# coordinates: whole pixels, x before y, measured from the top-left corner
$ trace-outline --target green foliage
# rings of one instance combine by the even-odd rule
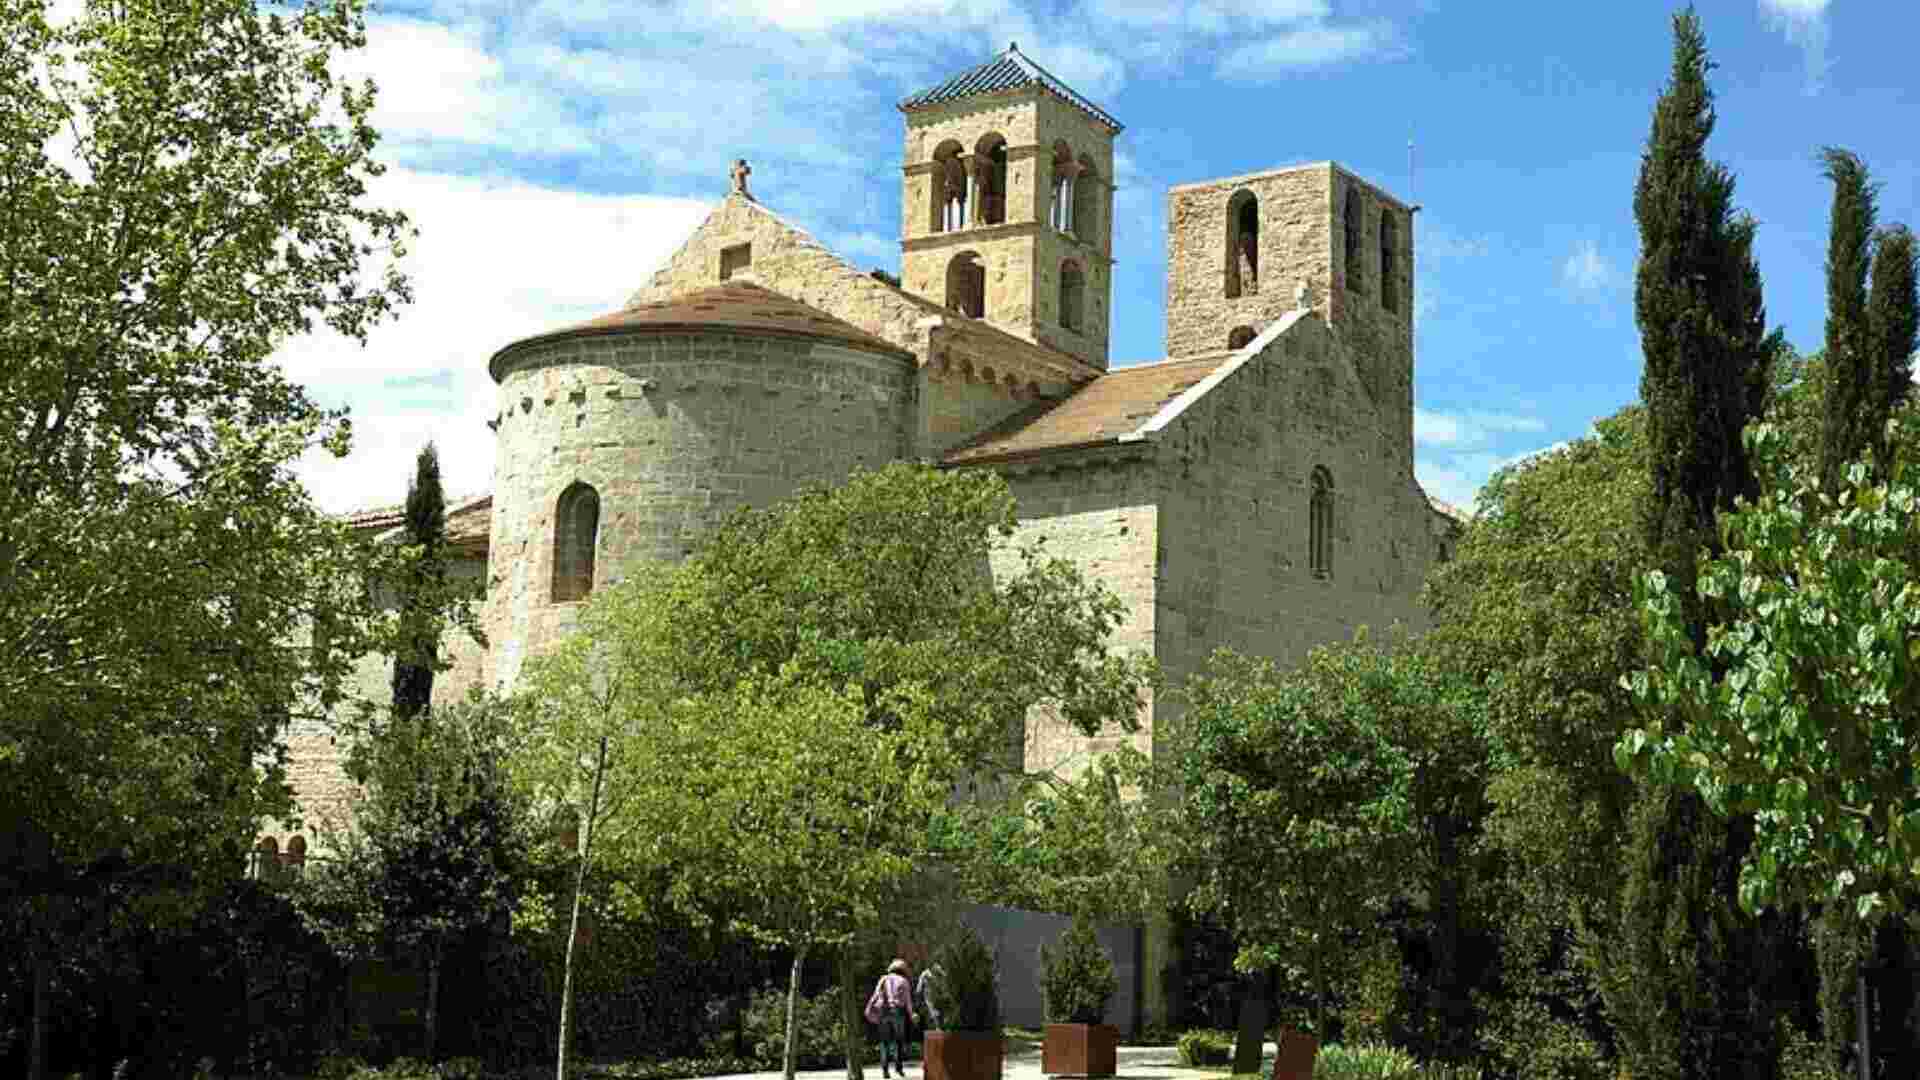
[[[1418,1064],[1410,1054],[1389,1044],[1370,1042],[1359,1044],[1335,1044],[1320,1047],[1316,1057],[1313,1072],[1315,1080],[1414,1080],[1422,1075]]]
[[[1188,1066],[1211,1066],[1227,1064],[1231,1060],[1236,1037],[1234,1032],[1214,1029],[1192,1029],[1181,1034],[1176,1043],[1180,1062]]]
[[[1890,482],[1871,483],[1865,463],[1853,464],[1839,493],[1819,492],[1807,470],[1783,457],[1779,432],[1760,424],[1748,439],[1768,478],[1761,498],[1726,518],[1727,554],[1703,561],[1699,588],[1721,613],[1702,651],[1686,636],[1673,583],[1656,573],[1645,576],[1636,595],[1657,651],[1653,664],[1625,682],[1650,711],[1647,725],[1624,734],[1615,752],[1622,767],[1639,768],[1658,782],[1694,788],[1718,814],[1759,812],[1754,850],[1741,868],[1740,899],[1748,910],[1804,898],[1851,905],[1864,918],[1890,902],[1920,856],[1920,817],[1910,749],[1919,735],[1920,685],[1912,664],[1920,655],[1920,577],[1916,577],[1915,476],[1898,460]]]
[[[1000,1010],[997,956],[970,927],[962,927],[956,936],[938,951],[933,960],[944,975],[940,985],[940,1001],[942,1029],[954,1031],[994,1031],[1000,1028]]]
[[[1781,1041],[1782,1046],[1778,1070],[1779,1080],[1852,1080],[1852,1075],[1835,1065],[1820,1044],[1782,1018],[1779,1023],[1786,1029]]]
[[[1054,1023],[1104,1024],[1109,1004],[1119,985],[1111,957],[1098,940],[1092,923],[1081,915],[1062,933],[1055,948],[1041,947],[1041,987],[1047,1020]]]
[[[1168,800],[1159,797],[1164,770],[1129,743],[1095,757],[1077,774],[1067,778],[1050,772],[1027,775],[995,792],[955,803],[934,817],[932,847],[938,858],[957,874],[961,893],[971,901],[1040,911],[1082,913],[1105,922],[1136,922],[1153,917],[1167,906],[1166,877],[1171,829]]]
[[[1496,1075],[1508,1075],[1520,1080],[1616,1080],[1616,1072],[1599,1043],[1584,1026],[1560,1014],[1540,995],[1530,994],[1497,1002],[1489,1012],[1489,1021],[1480,1034],[1489,1063],[1496,1067]]]
[[[1735,182],[1731,170],[1704,157],[1717,118],[1706,76],[1712,67],[1698,16],[1691,8],[1673,15],[1672,73],[1656,104],[1633,200],[1642,249],[1636,278],[1635,307],[1645,361],[1640,392],[1647,411],[1652,486],[1644,520],[1653,561],[1676,578],[1690,582],[1694,552],[1714,542],[1714,516],[1741,495],[1751,495],[1753,482],[1739,435],[1748,421],[1762,413],[1777,338],[1767,338],[1760,274],[1752,252],[1755,222],[1733,205]]]
[[[1834,183],[1827,261],[1827,313],[1824,354],[1833,378],[1826,397],[1818,470],[1822,488],[1836,489],[1845,467],[1878,442],[1890,403],[1879,400],[1883,373],[1875,371],[1867,327],[1868,277],[1877,212],[1875,190],[1866,167],[1855,154],[1830,146],[1822,152],[1825,176]]]
[[[1343,1038],[1377,1042],[1384,1041],[1410,1020],[1406,980],[1397,945],[1391,938],[1381,938],[1360,951],[1352,963],[1353,974],[1351,987],[1341,1014]]]
[[[796,1064],[798,1068],[813,1069],[830,1067],[844,1061],[846,1043],[839,1019],[839,987],[835,986],[814,995],[800,995],[795,1003]],[[787,1027],[787,993],[767,987],[751,996],[743,1018],[745,1041],[751,1067],[740,1071],[761,1071],[782,1069]],[[730,1045],[731,1036],[710,1043],[708,1056],[716,1056],[723,1047]]]
[[[1465,861],[1464,836],[1480,814],[1481,696],[1411,645],[1392,652],[1362,642],[1313,650],[1301,671],[1282,674],[1270,661],[1248,660],[1223,650],[1187,685],[1188,712],[1171,735],[1182,807],[1181,870],[1195,882],[1188,901],[1194,912],[1217,914],[1229,925],[1238,948],[1235,966],[1246,972],[1275,966],[1325,1000],[1343,975],[1350,942],[1379,935],[1387,907],[1414,889],[1452,897]]]
[[[415,472],[409,481],[404,513],[405,543],[420,550],[403,581],[399,601],[399,654],[395,656],[392,677],[393,713],[397,720],[409,721],[429,710],[434,676],[439,664],[439,646],[444,614],[435,603],[446,591],[446,534],[445,503],[437,452],[431,441],[418,453]]]
[[[236,865],[259,819],[290,816],[281,733],[289,717],[334,704],[380,628],[359,580],[366,557],[344,524],[328,520],[290,475],[292,461],[316,444],[345,453],[345,420],[323,412],[269,358],[280,342],[323,323],[356,339],[408,297],[405,279],[367,254],[404,245],[405,216],[367,205],[366,185],[375,174],[370,88],[334,82],[328,66],[364,42],[360,5],[344,0],[271,15],[250,2],[86,4],[76,17],[51,25],[39,0],[0,0],[0,160],[10,207],[0,268],[0,590],[0,694],[10,717],[0,738],[0,820],[33,816],[70,868],[124,848],[136,865],[188,867],[212,880]],[[311,627],[326,629],[313,650],[286,648],[287,634]]]

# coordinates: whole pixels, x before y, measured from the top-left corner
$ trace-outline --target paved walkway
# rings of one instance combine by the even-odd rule
[[[1198,1069],[1180,1065],[1176,1047],[1118,1047],[1118,1080],[1223,1080],[1223,1069]],[[1032,1045],[1010,1044],[1004,1061],[1003,1080],[1042,1080],[1040,1047],[1037,1043]],[[828,1069],[797,1072],[796,1076],[814,1080],[845,1080],[845,1067],[841,1066]],[[767,1080],[783,1076],[779,1070],[722,1077],[713,1080]],[[1263,1044],[1262,1074],[1270,1074],[1276,1050],[1275,1043]],[[925,1080],[921,1062],[915,1059],[907,1064],[906,1080]],[[865,1080],[879,1080],[878,1063],[864,1067]]]

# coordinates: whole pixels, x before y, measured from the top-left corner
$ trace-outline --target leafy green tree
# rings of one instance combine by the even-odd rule
[[[1039,911],[1083,915],[1107,922],[1140,922],[1164,913],[1168,900],[1167,886],[1173,806],[1168,801],[1168,771],[1128,744],[1096,756],[1077,774],[1042,773],[1023,777],[994,796],[958,803],[936,816],[934,846],[939,858],[956,873],[958,887],[970,901]]]
[[[997,779],[1018,768],[1013,741],[1030,714],[1049,714],[1091,735],[1109,724],[1133,730],[1151,660],[1111,655],[1107,642],[1123,611],[1119,600],[1070,564],[1028,546],[1000,552],[1001,576],[992,573],[997,542],[1013,535],[1014,502],[999,476],[898,464],[855,475],[838,487],[807,489],[772,507],[740,511],[678,567],[630,568],[625,582],[597,593],[570,639],[530,667],[519,775],[547,803],[590,807],[597,774],[603,802],[583,818],[582,873],[598,858],[611,875],[664,873],[671,835],[640,824],[654,819],[653,789],[681,783],[662,755],[669,746],[651,738],[681,701],[723,701],[753,680],[791,680],[853,695],[874,738],[912,726],[921,740],[904,746],[912,767],[935,768],[949,789]],[[728,918],[749,919],[751,891],[723,890],[709,906],[740,905]],[[923,874],[898,879],[904,894],[917,892]],[[859,989],[843,978],[848,1007],[857,1010]],[[868,897],[879,911],[911,897]]]
[[[439,659],[439,642],[444,614],[434,602],[447,592],[445,503],[437,452],[431,441],[417,455],[415,475],[410,479],[404,514],[405,542],[420,553],[410,565],[399,596],[399,647],[404,651],[395,657],[392,678],[394,719],[408,721],[424,716],[430,710],[432,689]]]
[[[1325,1031],[1325,1006],[1339,988],[1351,942],[1379,934],[1381,918],[1396,901],[1418,894],[1445,896],[1447,877],[1462,865],[1462,827],[1480,814],[1474,742],[1455,739],[1455,717],[1476,728],[1479,697],[1468,682],[1455,678],[1412,648],[1391,652],[1365,643],[1316,649],[1298,672],[1282,673],[1269,661],[1247,659],[1222,649],[1185,690],[1190,706],[1175,732],[1183,813],[1180,870],[1194,881],[1188,902],[1196,912],[1221,916],[1239,947],[1236,966],[1245,971],[1280,968],[1315,994],[1317,1030]]]
[[[425,1051],[430,1059],[438,1049],[440,978],[450,946],[468,934],[505,919],[513,908],[528,859],[527,815],[507,784],[500,764],[509,730],[500,705],[477,700],[438,709],[432,724],[396,724],[354,755],[360,785],[350,803],[348,821],[323,825],[321,852],[302,890],[303,909],[343,956],[414,953],[425,961],[427,976],[423,1014]]]
[[[1868,338],[1876,391],[1872,409],[1883,425],[1868,429],[1874,437],[1875,463],[1883,476],[1891,470],[1893,446],[1882,437],[1885,431],[1884,423],[1901,404],[1911,399],[1916,351],[1920,351],[1920,294],[1916,288],[1916,250],[1912,230],[1904,224],[1883,228],[1877,235],[1872,270],[1872,286],[1867,313]]]
[[[900,726],[876,731],[867,721],[867,705],[857,687],[832,688],[798,674],[796,664],[774,680],[752,674],[724,693],[681,700],[651,737],[661,743],[667,771],[681,781],[673,791],[650,790],[640,795],[656,833],[672,837],[674,896],[692,912],[710,911],[715,899],[734,928],[792,951],[784,1071],[790,1080],[795,1070],[795,1013],[801,968],[810,952],[850,945],[861,929],[879,919],[881,906],[908,884],[926,850],[929,819],[948,801],[954,775],[925,695],[910,687],[896,688],[887,704]]]
[[[314,3],[289,13],[267,13],[246,0],[89,0],[69,19],[53,21],[43,0],[0,0],[0,358],[0,694],[9,716],[0,738],[0,820],[33,820],[54,863],[76,872],[112,852],[135,868],[173,864],[209,881],[241,866],[256,820],[289,814],[280,732],[291,715],[330,710],[375,624],[357,577],[364,561],[345,525],[326,519],[289,475],[292,461],[314,444],[345,452],[345,420],[322,411],[268,359],[278,343],[322,323],[355,339],[409,297],[404,278],[375,257],[399,249],[410,231],[402,214],[367,205],[366,182],[374,175],[371,86],[336,83],[328,65],[364,41],[357,0]],[[33,949],[59,951],[57,900],[41,898]],[[322,630],[313,650],[285,648],[289,627]],[[28,1069],[37,1076],[45,1057],[36,1045]]]
[[[1078,914],[1051,949],[1043,944],[1041,948],[1041,983],[1047,1020],[1052,1023],[1104,1024],[1111,997],[1118,991],[1118,982],[1111,956],[1099,943],[1093,926],[1085,914]]]
[[[1632,717],[1633,700],[1617,679],[1643,662],[1641,623],[1630,605],[1634,578],[1646,565],[1647,540],[1639,518],[1648,487],[1645,410],[1636,404],[1595,422],[1592,434],[1502,469],[1482,489],[1479,510],[1450,561],[1431,574],[1425,596],[1435,624],[1421,642],[1442,668],[1482,689],[1486,699],[1487,768],[1482,842],[1490,861],[1476,883],[1483,917],[1499,922],[1502,994],[1494,1001],[1483,1035],[1491,1055],[1526,1077],[1559,1075],[1578,1059],[1601,1054],[1606,1033],[1592,961],[1596,945],[1614,934],[1614,905],[1622,883],[1621,838],[1634,794],[1630,780],[1611,766],[1611,745]]]

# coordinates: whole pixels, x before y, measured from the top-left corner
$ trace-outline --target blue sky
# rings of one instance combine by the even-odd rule
[[[1424,207],[1417,221],[1416,473],[1431,493],[1463,505],[1500,464],[1571,437],[1636,397],[1641,362],[1631,300],[1637,241],[1630,196],[1655,97],[1668,72],[1672,4],[1655,0],[1238,0],[1176,7],[1139,0],[1024,3],[879,0],[647,3],[630,0],[381,0],[373,13],[368,49],[347,64],[382,87],[376,114],[390,171],[373,195],[412,214],[422,232],[408,259],[419,301],[360,348],[322,335],[288,344],[283,362],[325,402],[353,406],[357,449],[347,462],[307,459],[302,473],[328,509],[400,500],[419,444],[437,441],[452,490],[483,491],[492,470],[490,353],[512,339],[617,308],[726,192],[729,161],[750,158],[756,196],[859,265],[898,269],[900,98],[992,57],[1010,42],[1118,117],[1113,356],[1116,365],[1159,358],[1163,342],[1166,189],[1173,184],[1331,158]],[[1698,4],[1715,61],[1720,124],[1708,150],[1738,173],[1740,202],[1756,216],[1770,319],[1802,350],[1817,348],[1823,332],[1826,220],[1831,193],[1814,157],[1825,143],[1855,150],[1881,183],[1881,221],[1920,224],[1920,82],[1911,53],[1920,36],[1920,4],[1905,0],[1715,0]],[[1417,142],[1417,173],[1409,178],[1408,139]]]

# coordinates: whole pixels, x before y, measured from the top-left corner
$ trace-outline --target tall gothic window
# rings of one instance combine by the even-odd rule
[[[1230,299],[1258,294],[1259,215],[1257,198],[1251,191],[1234,192],[1228,203],[1228,242],[1225,257],[1225,297]]]
[[[1333,507],[1333,483],[1329,472],[1323,467],[1316,467],[1312,473],[1309,514],[1310,534],[1310,567],[1314,576],[1323,578],[1331,575],[1331,562]]]
[[[599,498],[594,488],[582,482],[576,482],[561,493],[556,505],[553,556],[552,600],[556,603],[583,600],[591,593],[594,581],[598,523],[600,508]]]
[[[1396,258],[1396,250],[1398,246],[1397,228],[1390,212],[1383,210],[1380,225],[1380,259],[1381,303],[1385,310],[1398,312],[1398,299],[1397,288],[1398,270]]]
[[[1346,284],[1350,290],[1362,290],[1362,234],[1364,211],[1358,189],[1349,187],[1345,200],[1344,217]]]
[[[1075,262],[1069,261],[1062,264],[1059,281],[1059,320],[1062,327],[1069,330],[1082,331],[1084,323],[1085,285],[1083,272]]]

